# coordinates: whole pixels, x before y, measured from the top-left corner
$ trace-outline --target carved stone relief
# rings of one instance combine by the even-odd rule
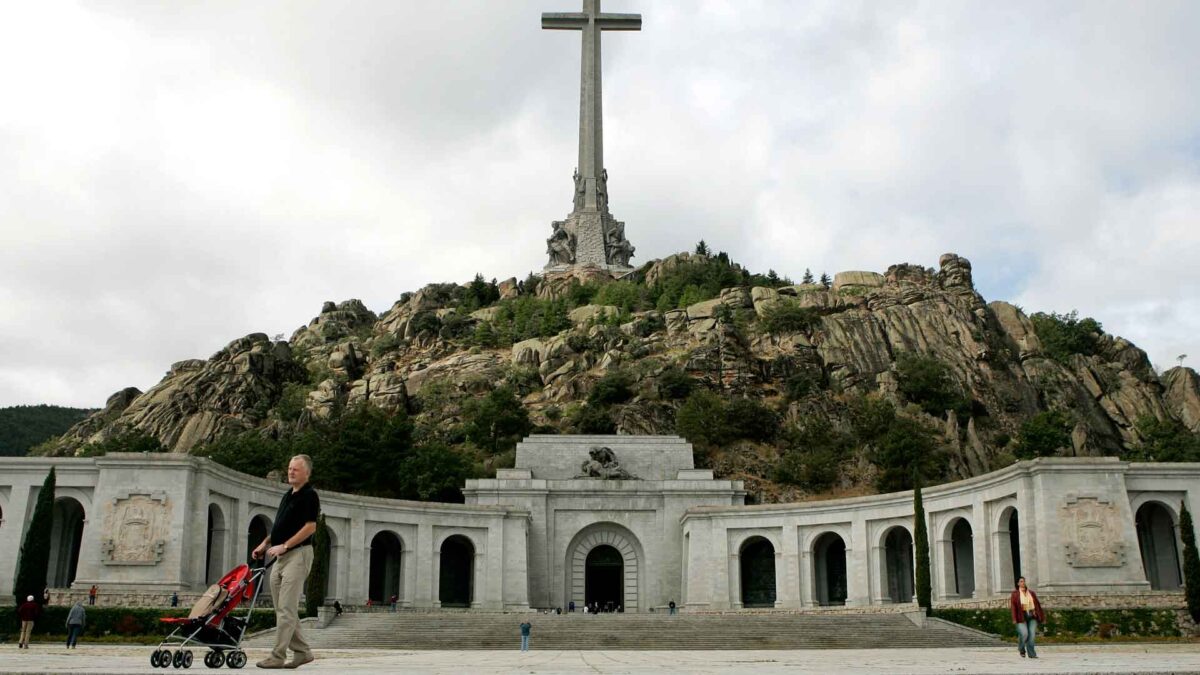
[[[1121,528],[1115,506],[1107,500],[1098,497],[1069,495],[1059,511],[1063,525],[1067,564],[1073,567],[1122,567],[1125,563],[1125,545],[1121,538]]]
[[[102,548],[104,565],[156,565],[161,561],[166,544],[171,513],[171,506],[164,491],[155,491],[150,493],[122,492],[113,500],[107,511]]]

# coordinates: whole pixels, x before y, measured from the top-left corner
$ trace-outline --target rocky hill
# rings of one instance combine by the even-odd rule
[[[189,452],[228,434],[252,430],[275,436],[359,404],[429,417],[436,426],[461,423],[462,402],[506,383],[519,393],[532,421],[544,431],[578,428],[597,383],[619,371],[631,392],[603,410],[618,433],[673,433],[684,398],[671,392],[682,371],[686,378],[683,395],[694,388],[718,393],[726,401],[753,400],[778,416],[781,434],[711,444],[703,458],[721,474],[744,478],[768,500],[800,498],[806,490],[778,483],[778,464],[814,427],[848,429],[855,424],[855,400],[883,400],[933,432],[949,463],[944,478],[972,476],[1012,461],[1030,421],[1051,411],[1064,432],[1058,454],[1123,455],[1146,441],[1145,420],[1166,421],[1200,433],[1200,380],[1193,369],[1178,367],[1157,375],[1144,352],[1124,339],[1097,332],[1082,335],[1086,347],[1051,345],[1020,308],[1002,301],[986,302],[974,289],[970,262],[954,254],[943,255],[937,269],[902,263],[880,272],[838,272],[829,284],[791,284],[774,276],[751,275],[724,257],[682,253],[650,262],[620,281],[597,269],[494,283],[434,284],[405,295],[378,317],[356,300],[325,304],[320,313],[284,343],[256,333],[237,339],[208,359],[181,361],[151,390],[121,389],[103,408],[40,450],[49,454],[85,454],[89,446],[135,432],[152,437],[172,452]],[[861,447],[836,456],[814,455],[803,461],[837,463],[838,475],[822,487],[845,491],[864,490],[874,475]],[[945,401],[916,394],[903,368],[906,355],[935,364],[952,396]]]

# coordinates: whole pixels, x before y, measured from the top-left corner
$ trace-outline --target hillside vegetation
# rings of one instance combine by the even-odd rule
[[[12,407],[0,408],[0,456],[25,456],[29,449],[47,440],[60,435],[95,411],[94,410],[47,405],[25,405]]]
[[[150,391],[121,390],[100,410],[37,452],[82,455],[131,449],[196,453],[261,476],[301,450],[318,457],[318,483],[326,488],[415,499],[457,499],[461,480],[513,464],[515,442],[528,433],[680,434],[694,444],[697,464],[713,468],[718,476],[745,480],[755,500],[774,501],[907,488],[917,470],[927,484],[976,475],[1024,458],[1053,455],[1114,455],[1136,460],[1200,460],[1200,381],[1189,367],[1156,373],[1142,350],[1072,312],[1027,315],[1013,304],[986,301],[974,290],[970,262],[953,254],[942,256],[937,269],[902,263],[880,273],[851,271],[815,280],[807,270],[799,285],[772,272],[753,274],[701,242],[696,251],[650,262],[623,279],[596,269],[496,281],[434,284],[404,295],[380,316],[356,300],[325,304],[319,315],[282,342],[257,333],[235,340],[210,358],[178,362]]]

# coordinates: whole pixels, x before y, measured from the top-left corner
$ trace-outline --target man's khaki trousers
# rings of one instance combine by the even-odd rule
[[[276,642],[272,652],[272,657],[285,661],[288,648],[298,656],[310,654],[311,648],[301,635],[299,621],[298,604],[313,561],[314,552],[311,544],[288,551],[278,558],[271,569],[271,595],[276,614]]]
[[[34,623],[33,621],[21,621],[19,640],[19,644],[28,645]]]

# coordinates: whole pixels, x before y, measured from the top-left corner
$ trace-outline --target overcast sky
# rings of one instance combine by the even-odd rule
[[[551,222],[570,212],[578,123],[579,33],[540,30],[541,11],[579,11],[579,0],[60,2],[0,3],[0,406],[43,403],[95,407],[126,385],[147,389],[178,359],[206,358],[233,339],[252,332],[289,334],[317,314],[323,301],[359,298],[378,313],[427,282],[518,276],[541,267]],[[872,2],[604,0],[605,11],[643,13],[643,30],[603,35],[605,148],[612,208],[636,248],[635,264],[690,248],[701,238],[752,269],[791,275],[858,269],[881,271],[898,261],[933,266],[945,251],[970,258],[983,297],[1013,301],[1030,312],[1077,309],[1147,350],[1158,368],[1173,366],[1179,354],[1200,352],[1200,2]]]

